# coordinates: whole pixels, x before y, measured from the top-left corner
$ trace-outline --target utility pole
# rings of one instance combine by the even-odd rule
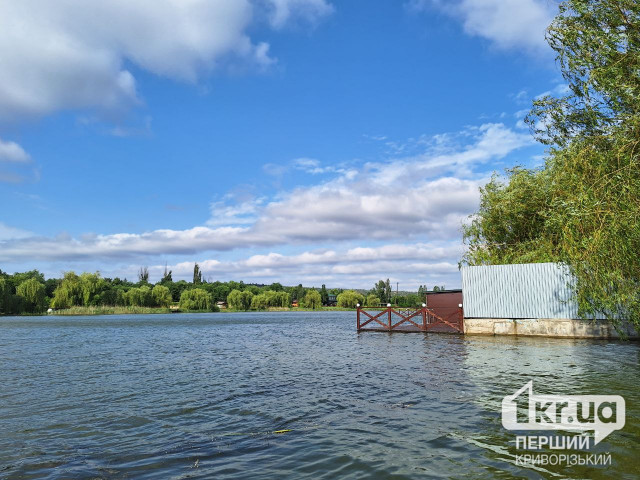
[[[398,288],[399,282],[396,282],[396,304],[397,306],[398,298]]]

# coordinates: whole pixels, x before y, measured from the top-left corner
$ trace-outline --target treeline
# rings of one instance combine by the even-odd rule
[[[148,276],[135,283],[117,278],[104,278],[98,273],[83,273],[79,275],[73,272],[66,272],[61,279],[45,279],[43,274],[36,270],[10,275],[0,270],[0,314],[42,313],[48,309],[66,309],[74,307],[97,307],[106,306],[167,308],[175,303],[183,310],[214,311],[218,309],[212,294],[204,285],[196,285],[185,282],[159,282],[153,285],[148,282]]]
[[[44,275],[36,270],[11,275],[0,270],[0,314],[44,313],[48,309],[66,309],[74,307],[168,307],[176,304],[181,310],[218,311],[217,302],[228,303],[232,310],[263,310],[269,308],[288,308],[294,300],[303,308],[316,309],[328,304],[330,295],[340,294],[341,289],[328,289],[323,285],[320,290],[298,286],[286,287],[279,283],[268,285],[254,285],[236,281],[222,282],[218,281],[208,282],[203,279],[199,266],[195,263],[192,283],[182,280],[173,282],[171,271],[166,270],[161,280],[155,284],[150,283],[148,270],[144,267],[139,270],[137,283],[126,279],[102,277],[98,272],[77,274],[73,272],[66,272],[62,278],[45,279]]]
[[[380,280],[371,290],[354,290],[328,289],[323,284],[320,289],[303,287],[302,285],[287,287],[277,282],[269,285],[246,284],[242,282],[208,282],[203,279],[199,266],[195,263],[193,280],[189,282],[182,280],[174,282],[171,271],[165,269],[162,279],[155,284],[150,284],[148,270],[144,267],[139,270],[137,283],[126,279],[102,277],[99,272],[78,274],[67,271],[62,278],[45,279],[44,275],[36,270],[11,275],[0,270],[0,314],[36,314],[45,312],[49,308],[61,310],[77,307],[132,307],[167,308],[174,305],[185,311],[218,311],[218,303],[227,304],[231,310],[264,310],[272,308],[289,308],[293,304],[302,308],[313,309],[336,305],[343,308],[354,308],[358,305],[376,307],[390,303],[400,307],[420,307],[428,288],[421,285],[417,293],[393,294],[389,281]]]

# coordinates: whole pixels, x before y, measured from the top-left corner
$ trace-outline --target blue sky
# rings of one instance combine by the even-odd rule
[[[176,278],[189,278],[195,261],[201,264],[207,279],[367,288],[380,278],[389,278],[408,290],[424,284],[460,285],[457,263],[462,252],[460,225],[478,206],[478,189],[494,172],[516,164],[532,166],[542,163],[543,148],[535,143],[521,121],[533,98],[545,92],[561,94],[564,88],[550,49],[544,43],[544,30],[558,7],[547,0],[364,1],[294,0],[147,1],[98,3],[64,0],[54,6],[39,0],[0,3],[0,118],[0,269],[10,271],[38,268],[50,277],[67,270],[100,271],[106,276],[134,277],[140,266],[148,265],[155,281],[167,263]]]

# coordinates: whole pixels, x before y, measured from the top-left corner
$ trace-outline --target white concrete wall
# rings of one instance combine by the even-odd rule
[[[621,338],[620,334],[610,322],[603,320],[553,319],[507,319],[485,318],[464,318],[464,334],[504,335],[539,336],[575,338]],[[627,324],[621,328],[629,338],[639,338],[638,333]]]

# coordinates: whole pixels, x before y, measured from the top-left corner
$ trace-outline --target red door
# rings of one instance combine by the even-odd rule
[[[449,290],[451,291],[431,292],[426,293],[426,300],[427,308],[443,321],[441,321],[435,318],[430,322],[432,326],[427,329],[434,331],[463,333],[463,310],[460,306],[462,303],[462,290]]]

